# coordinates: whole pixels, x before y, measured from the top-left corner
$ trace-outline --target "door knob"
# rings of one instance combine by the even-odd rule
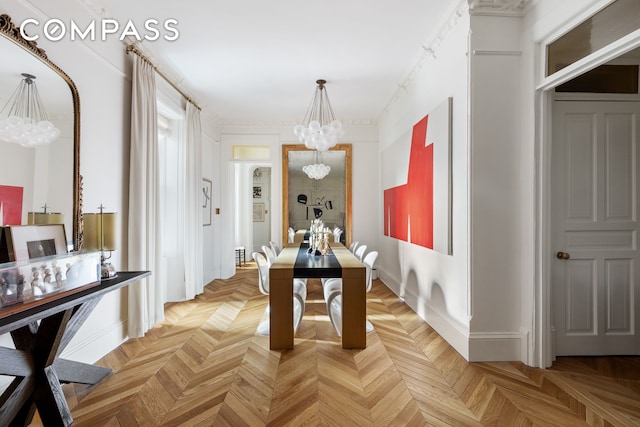
[[[556,255],[557,258],[562,260],[566,260],[570,259],[570,254],[565,252],[559,251]]]

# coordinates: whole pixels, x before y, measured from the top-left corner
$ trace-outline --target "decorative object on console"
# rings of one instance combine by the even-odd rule
[[[54,255],[58,255],[67,253],[67,243],[65,229],[63,224],[51,224],[49,225],[22,225],[6,227],[4,235],[5,242],[2,246],[2,254],[0,254],[0,262],[7,262],[20,261]]]
[[[47,207],[46,202],[43,208],[43,212],[28,212],[27,223],[30,225],[35,225],[58,224],[64,224],[64,214],[59,212],[47,212]]]
[[[36,76],[26,73],[22,73],[23,78],[7,103],[0,112],[6,114],[6,118],[0,119],[0,140],[12,143],[17,143],[28,148],[50,143],[59,137],[60,131],[49,121],[35,82]]]
[[[84,249],[89,251],[96,250],[100,250],[101,260],[101,277],[103,280],[113,278],[116,274],[115,269],[112,264],[106,261],[112,257],[112,251],[117,250],[117,232],[117,213],[110,213],[104,212],[104,207],[101,203],[98,213],[83,213],[84,233],[83,232],[84,242]],[[105,251],[109,251],[109,255],[105,257]]]
[[[333,147],[337,144],[337,140],[344,136],[344,132],[341,121],[335,119],[335,115],[331,106],[325,86],[326,80],[320,79],[316,81],[317,85],[311,104],[304,117],[302,124],[299,124],[294,127],[294,133],[307,148],[321,151],[325,151]]]
[[[0,309],[7,306],[24,303],[47,295],[89,284],[99,280],[97,267],[99,262],[97,253],[82,254],[78,253],[64,253],[42,258],[0,264]]]

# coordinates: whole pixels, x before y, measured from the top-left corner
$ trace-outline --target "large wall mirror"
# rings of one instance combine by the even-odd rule
[[[288,232],[289,226],[295,230],[307,229],[314,218],[320,218],[328,227],[332,228],[337,225],[344,230],[342,241],[348,246],[351,242],[351,202],[352,198],[351,189],[352,146],[348,144],[340,144],[323,153],[308,149],[303,145],[282,145],[283,185],[283,242],[288,242]],[[331,170],[325,178],[319,179],[309,178],[303,171],[303,167],[318,162],[331,166]]]
[[[77,89],[70,77],[48,59],[46,53],[33,42],[27,41],[20,36],[19,29],[9,16],[2,14],[0,18],[0,55],[3,59],[0,65],[0,110],[5,107],[23,79],[24,73],[34,76],[38,93],[49,120],[61,133],[53,142],[32,147],[26,147],[14,141],[10,142],[6,134],[0,142],[0,225],[12,225],[27,224],[29,212],[42,213],[46,209],[48,213],[60,213],[66,229],[67,241],[76,250],[80,249],[81,229],[80,219],[81,189],[79,169],[80,125],[79,98]],[[18,195],[21,191],[22,211],[18,214]],[[7,119],[8,107],[0,113],[0,119]],[[9,211],[13,220],[9,222]]]

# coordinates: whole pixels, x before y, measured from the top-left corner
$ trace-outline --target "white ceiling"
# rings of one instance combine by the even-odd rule
[[[428,45],[458,3],[458,0],[328,0],[320,1],[298,0],[188,0],[82,0],[94,11],[124,23],[131,18],[138,29],[144,29],[144,21],[151,17],[162,21],[172,18],[178,20],[179,39],[173,42],[163,40],[142,42],[141,47],[156,64],[205,109],[205,113],[216,119],[237,123],[283,123],[301,121],[315,90],[315,81],[320,78],[327,80],[327,92],[337,117],[346,123],[376,121],[424,52],[423,45]]]

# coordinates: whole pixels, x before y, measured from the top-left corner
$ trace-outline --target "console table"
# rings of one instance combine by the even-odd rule
[[[0,335],[10,332],[15,345],[15,349],[0,347],[0,374],[16,377],[0,398],[0,426],[27,426],[31,421],[37,407],[44,426],[70,426],[73,421],[60,384],[69,382],[88,384],[96,384],[112,371],[110,369],[60,358],[60,354],[105,294],[135,282],[152,274],[147,271],[140,272],[119,272],[115,278],[94,283],[49,295],[43,298],[0,309]]]

